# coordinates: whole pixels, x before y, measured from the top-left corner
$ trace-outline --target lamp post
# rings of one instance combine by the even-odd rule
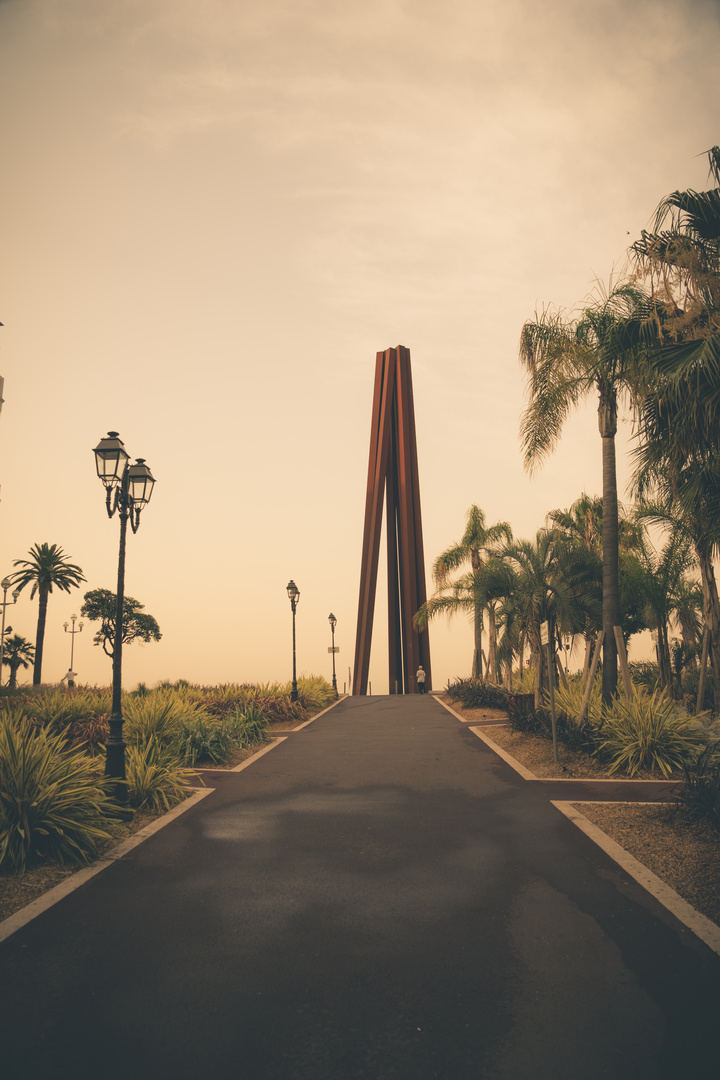
[[[71,634],[71,657],[69,669],[66,677],[68,681],[68,686],[74,686],[74,673],[73,669],[74,659],[74,638],[76,634],[82,632],[84,625],[81,620],[78,627],[75,626],[78,616],[74,614],[71,615],[72,629],[68,630],[68,622],[63,623],[65,632]]]
[[[15,604],[21,591],[19,588],[13,591],[12,596],[12,601],[7,601],[7,594],[13,582],[8,576],[0,582],[3,591],[2,608],[2,625],[0,635],[0,684],[2,681],[2,666],[4,655],[5,635],[10,632],[11,628],[6,629],[5,625],[6,617],[6,608]]]
[[[293,580],[291,579],[287,586],[287,590],[288,596],[291,602],[292,612],[293,642],[293,674],[291,696],[291,702],[298,702],[298,697],[296,670],[296,629],[295,618],[297,605],[299,601],[300,594],[299,590]]]
[[[124,807],[127,803],[127,791],[125,783],[125,743],[123,737],[123,718],[121,705],[122,679],[122,644],[126,540],[128,519],[134,534],[138,530],[141,510],[149,503],[155,481],[144,459],[140,458],[133,465],[117,432],[110,431],[94,450],[97,472],[106,490],[106,508],[109,517],[119,513],[120,529],[115,627],[112,662],[113,680],[112,709],[109,721],[109,737],[107,742],[105,776],[113,778],[115,799]]]
[[[328,618],[330,625],[331,631],[332,649],[331,647],[332,654],[333,666],[332,685],[335,692],[335,696],[337,697],[337,688],[335,664],[335,649],[334,636],[337,620],[333,613],[329,614]]]

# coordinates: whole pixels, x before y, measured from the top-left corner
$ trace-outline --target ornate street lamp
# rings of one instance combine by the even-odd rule
[[[336,652],[334,640],[334,636],[337,620],[333,613],[329,614],[328,619],[330,624],[331,632],[332,644],[331,648],[333,664],[332,686],[335,692],[335,696],[337,697],[337,686],[335,664],[335,654]]]
[[[298,697],[296,670],[296,630],[295,617],[297,605],[299,601],[300,594],[299,590],[293,580],[291,579],[287,586],[287,590],[288,596],[291,602],[292,612],[293,642],[293,674],[291,696],[291,702],[298,702]]]
[[[18,588],[13,591],[12,596],[12,601],[7,601],[7,594],[13,582],[8,576],[0,582],[0,586],[3,590],[2,609],[2,625],[0,635],[0,684],[2,680],[2,666],[4,655],[5,635],[11,631],[11,627],[5,628],[6,612],[6,608],[16,603],[21,590]]]
[[[112,662],[113,680],[112,710],[109,721],[109,737],[107,742],[105,776],[113,778],[115,798],[124,807],[127,803],[127,790],[125,782],[125,742],[123,738],[123,718],[121,705],[122,681],[122,642],[126,540],[128,519],[134,534],[138,531],[140,514],[150,500],[155,481],[144,459],[139,458],[133,466],[129,464],[130,458],[118,433],[110,431],[94,450],[98,475],[106,489],[106,507],[109,518],[118,512],[120,520],[120,531],[115,628]]]
[[[76,634],[82,632],[84,625],[81,620],[76,630],[75,626],[78,616],[75,614],[71,615],[72,629],[68,630],[68,622],[63,623],[65,632],[71,634],[71,656],[70,665],[66,677],[68,682],[68,686],[73,686],[75,674],[73,669],[74,655],[74,638]]]

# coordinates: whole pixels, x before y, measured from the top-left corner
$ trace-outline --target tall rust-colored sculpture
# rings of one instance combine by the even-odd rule
[[[419,632],[413,624],[413,616],[426,600],[425,578],[413,396],[409,349],[399,346],[377,354],[372,419],[353,682],[353,695],[365,695],[367,690],[384,498],[387,506],[388,612],[389,683],[390,693],[414,693],[417,689],[415,675],[419,664],[426,670],[426,690],[431,690],[431,664],[427,629]]]

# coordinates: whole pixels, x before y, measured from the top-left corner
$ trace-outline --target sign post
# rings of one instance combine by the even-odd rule
[[[550,639],[549,626],[549,622],[545,621],[540,625],[541,639],[541,643],[546,649],[548,677],[548,683],[550,702],[553,748],[554,762],[558,764],[557,733],[554,692],[554,667],[552,653],[552,645]]]

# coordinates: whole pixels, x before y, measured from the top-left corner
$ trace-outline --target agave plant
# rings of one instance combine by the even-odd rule
[[[638,691],[632,700],[616,699],[611,713],[606,719],[597,744],[597,754],[609,762],[609,773],[621,770],[634,777],[640,770],[658,771],[666,778],[700,753],[707,742],[707,733],[699,718],[679,713],[675,704],[662,692],[657,691],[650,695]]]
[[[103,778],[93,760],[80,753],[68,751],[63,733],[54,734],[24,719],[18,724],[7,714],[0,719],[0,864],[23,871],[28,860],[34,858],[52,858],[62,861],[84,862],[96,855],[99,844],[111,837],[106,828],[116,809],[110,798]]]
[[[197,775],[194,771],[183,767],[179,764],[175,747],[164,745],[158,738],[150,736],[142,745],[129,745],[126,750],[126,778],[129,804],[137,809],[166,810],[186,798]]]

